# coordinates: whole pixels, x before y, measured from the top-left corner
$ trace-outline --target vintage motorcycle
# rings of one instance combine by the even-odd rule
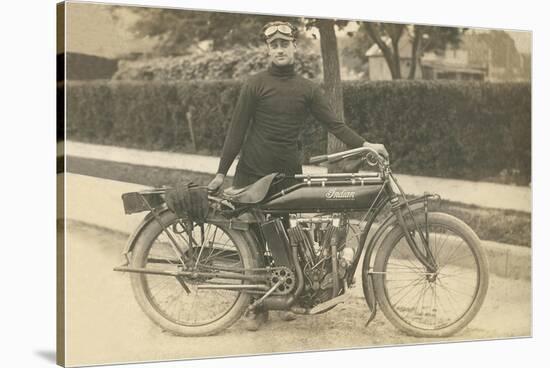
[[[229,189],[218,195],[208,194],[208,214],[204,223],[198,224],[177,215],[167,207],[165,197],[168,187],[123,194],[125,213],[149,212],[130,238],[124,251],[125,264],[115,268],[116,271],[129,272],[135,297],[146,315],[163,329],[179,335],[197,336],[214,334],[230,326],[246,313],[260,307],[270,310],[289,310],[297,314],[313,315],[328,311],[349,298],[349,288],[354,286],[356,270],[361,267],[363,293],[371,312],[367,324],[375,317],[378,305],[392,325],[407,334],[424,337],[447,337],[464,328],[475,316],[483,303],[488,287],[488,263],[476,233],[462,221],[448,214],[432,211],[440,196],[428,194],[412,199],[407,198],[391,171],[389,162],[366,146],[333,154],[314,157],[309,163],[334,162],[346,159],[376,167],[377,171],[318,175],[295,175],[291,178],[274,173],[241,190]],[[282,189],[277,184],[289,178],[293,184]],[[378,220],[382,213],[387,214],[386,219]]]

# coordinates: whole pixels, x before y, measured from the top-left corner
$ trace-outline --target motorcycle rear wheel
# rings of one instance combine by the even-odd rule
[[[436,272],[430,273],[412,253],[400,227],[395,227],[383,241],[376,256],[374,266],[374,286],[377,299],[386,318],[398,329],[410,335],[421,337],[448,337],[463,329],[476,315],[481,307],[487,292],[489,279],[488,263],[481,246],[481,242],[473,230],[458,218],[442,213],[428,213],[429,245],[438,267]],[[416,214],[415,219],[424,233],[426,223],[424,214]],[[421,244],[419,234],[415,232],[416,244]]]
[[[174,276],[132,273],[130,277],[135,297],[142,310],[150,319],[164,330],[181,336],[203,336],[215,334],[232,325],[242,316],[251,301],[249,294],[242,292],[216,289],[212,290],[198,289],[196,285],[212,282],[231,282],[235,284],[245,284],[249,282],[238,280],[216,280],[215,276],[198,278],[182,277],[183,281],[190,291],[189,295]],[[172,211],[166,211],[160,214],[160,219],[180,247],[193,260],[192,264],[198,266],[204,265],[203,271],[216,266],[243,268],[255,267],[255,261],[244,237],[238,232],[220,225],[204,224],[204,240],[201,245],[201,230],[197,225],[193,231],[194,246],[189,248],[187,235],[183,230],[182,222]],[[131,268],[147,268],[156,270],[177,271],[183,269],[171,245],[169,238],[158,221],[152,220],[142,231],[137,239],[132,258]]]

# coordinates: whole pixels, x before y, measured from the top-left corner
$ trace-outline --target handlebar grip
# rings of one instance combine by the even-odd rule
[[[309,162],[310,164],[314,164],[322,162],[329,160],[328,159],[327,155],[320,155],[318,156],[314,156],[310,158]]]

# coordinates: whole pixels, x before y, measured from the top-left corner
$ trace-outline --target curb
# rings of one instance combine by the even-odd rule
[[[145,212],[131,215],[124,214],[121,198],[122,193],[142,190],[148,188],[145,186],[98,178],[82,175],[66,173],[65,180],[66,219],[80,222],[130,235],[145,216]],[[482,245],[486,253],[490,266],[490,272],[495,275],[515,279],[531,279],[531,248],[488,241],[482,241]],[[70,233],[67,233],[67,241],[70,241]]]

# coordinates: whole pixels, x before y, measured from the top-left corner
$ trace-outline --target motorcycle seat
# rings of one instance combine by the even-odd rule
[[[254,183],[248,186],[241,188],[236,188],[232,187],[228,188],[223,191],[222,197],[234,203],[245,204],[255,204],[261,202],[266,196],[270,188],[273,181],[278,174],[279,173],[273,173],[263,177]]]

